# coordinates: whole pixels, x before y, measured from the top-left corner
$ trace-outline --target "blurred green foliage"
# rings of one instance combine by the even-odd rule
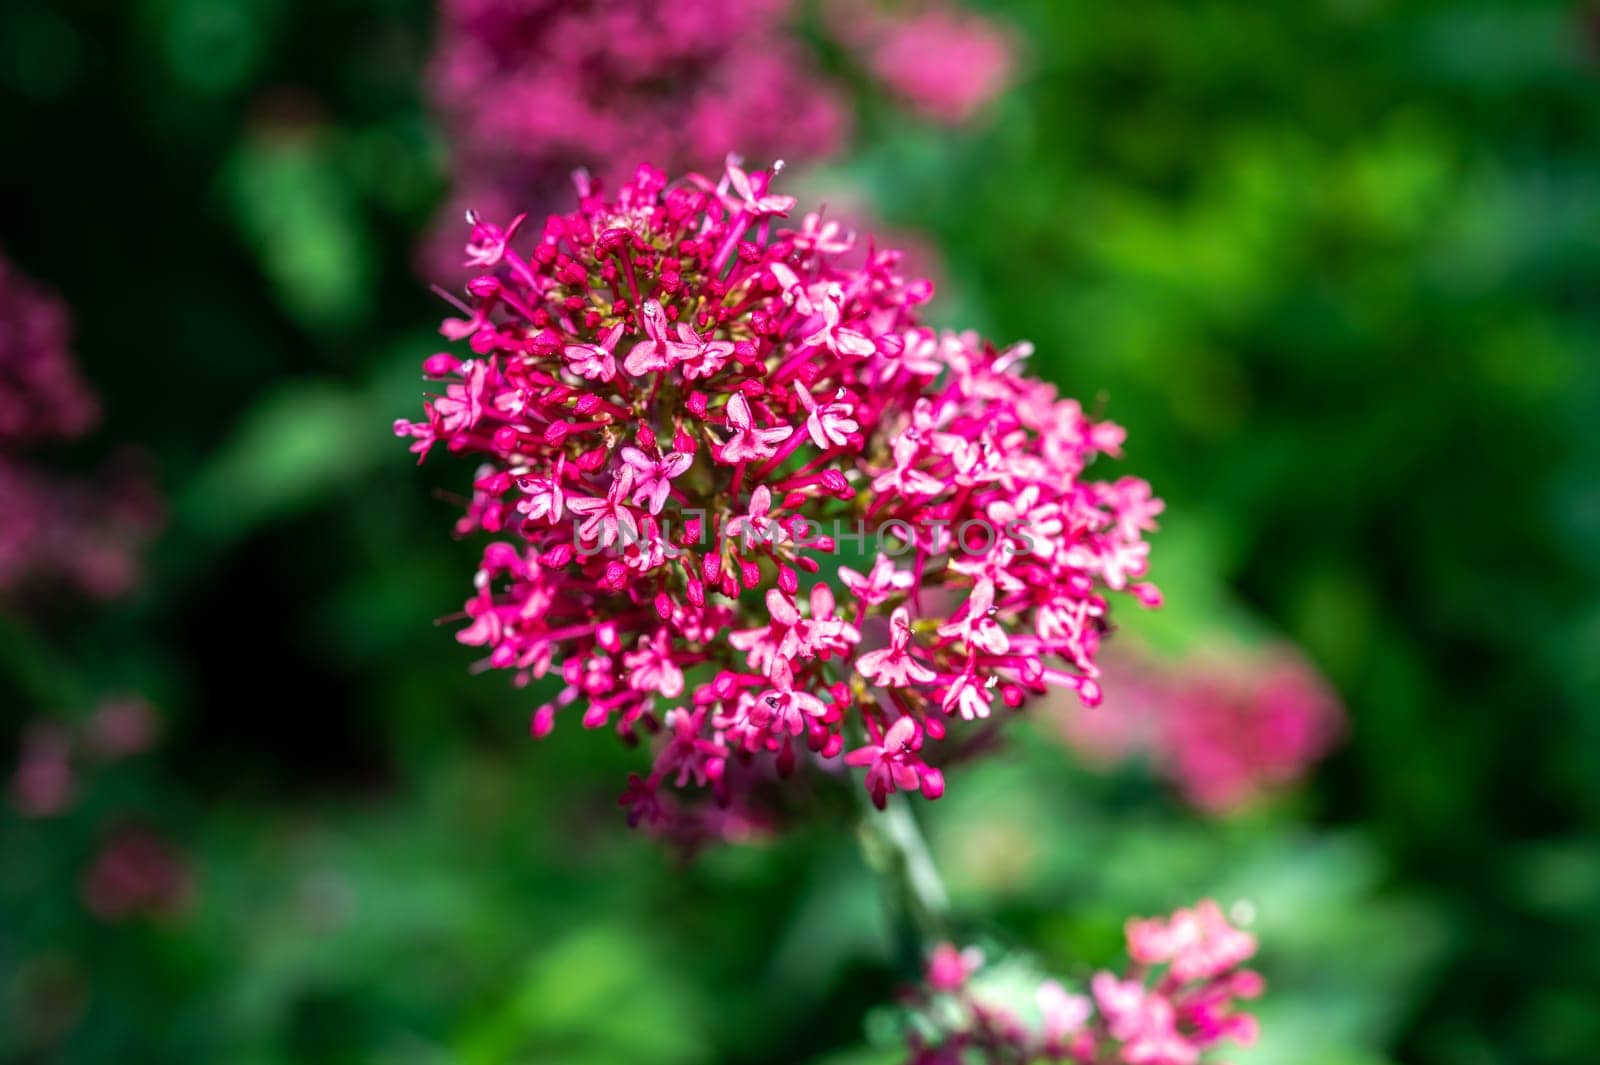
[[[947,320],[1038,344],[1037,368],[1129,428],[1127,469],[1148,476],[1170,503],[1154,558],[1169,607],[1129,622],[1161,645],[1279,630],[1301,643],[1342,689],[1353,720],[1348,746],[1300,795],[1220,824],[1187,812],[1135,768],[1101,778],[1076,770],[1042,725],[989,763],[960,772],[926,819],[962,916],[995,944],[1027,945],[1052,969],[1075,977],[1117,957],[1121,919],[1211,894],[1253,900],[1269,979],[1262,1045],[1241,1063],[1587,1063],[1600,1043],[1600,552],[1600,15],[1566,2],[1019,0],[989,5],[1029,44],[1023,75],[986,124],[955,136],[863,103],[859,151],[819,182],[863,188],[889,223],[929,235],[945,258]],[[0,247],[74,306],[82,361],[107,400],[106,438],[140,443],[156,460],[173,512],[144,589],[119,609],[6,619],[0,688],[7,742],[31,719],[81,717],[99,692],[142,691],[166,712],[162,749],[102,773],[63,818],[0,818],[0,1054],[19,1061],[890,1062],[893,1052],[864,1044],[897,978],[875,888],[840,826],[819,825],[769,845],[713,851],[686,867],[625,828],[612,802],[634,755],[570,728],[535,746],[525,739],[526,694],[466,673],[469,656],[431,622],[462,600],[473,548],[450,542],[440,468],[417,474],[387,426],[414,408],[439,306],[413,272],[417,242],[443,192],[442,153],[419,96],[432,16],[422,0],[0,1]],[[177,917],[109,924],[87,914],[75,886],[109,823],[155,825],[189,856],[194,897]]]

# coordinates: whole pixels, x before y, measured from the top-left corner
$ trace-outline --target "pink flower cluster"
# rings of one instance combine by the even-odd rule
[[[627,179],[628,171],[618,160],[655,159],[675,169],[713,165],[735,144],[766,157],[819,158],[831,155],[847,136],[848,112],[837,93],[814,71],[802,46],[787,30],[793,0],[683,0],[668,5],[650,0],[444,0],[429,81],[431,99],[452,142],[456,206],[490,213],[508,198],[543,205],[556,203],[574,168],[589,167],[610,186]]]
[[[77,730],[56,722],[42,722],[30,726],[23,734],[18,760],[10,782],[11,799],[18,812],[28,818],[56,817],[70,809],[76,798],[84,769],[113,762],[144,752],[155,743],[159,720],[149,703],[136,697],[115,697],[104,700]]]
[[[982,952],[939,945],[929,960],[923,988],[911,998],[919,1022],[911,1028],[909,1065],[953,1065],[976,1061],[1022,1065],[1029,1062],[1072,1062],[1078,1065],[1196,1065],[1208,1050],[1225,1041],[1250,1046],[1259,1034],[1254,1016],[1237,1010],[1237,1001],[1258,998],[1265,986],[1259,974],[1241,967],[1256,951],[1255,937],[1230,925],[1215,903],[1208,900],[1164,918],[1129,920],[1125,932],[1132,964],[1123,974],[1103,970],[1092,977],[1089,995],[1071,993],[1053,979],[1038,984],[1031,1003],[1013,1003],[984,984]]]
[[[92,599],[111,599],[129,592],[140,579],[140,546],[162,522],[164,509],[141,463],[127,459],[111,462],[91,482],[57,475],[0,457],[0,513],[7,515],[0,525],[0,593],[25,588],[66,588]]]
[[[988,19],[935,1],[914,6],[908,14],[892,16],[858,0],[839,0],[829,6],[830,22],[839,37],[860,54],[872,75],[900,99],[927,119],[948,124],[968,122],[1002,91],[1013,77],[1016,50],[1009,34]]]
[[[664,784],[730,799],[730,763],[764,763],[786,776],[806,757],[837,772],[840,760],[863,769],[875,802],[900,789],[936,798],[945,786],[934,753],[950,728],[1060,687],[1098,699],[1096,654],[1114,590],[1154,604],[1155,588],[1140,582],[1159,504],[1139,479],[1091,480],[1085,470],[1100,455],[1117,455],[1124,433],[1022,372],[1029,346],[999,349],[970,333],[939,332],[917,321],[932,286],[901,274],[897,252],[876,248],[847,268],[854,236],[814,213],[785,224],[796,201],[770,189],[772,174],[729,167],[719,181],[693,174],[676,182],[645,166],[612,199],[583,188],[578,211],[552,217],[517,251],[527,220],[475,224],[467,253],[482,271],[467,285],[473,301],[440,329],[470,355],[433,354],[422,369],[439,384],[420,421],[395,423],[420,456],[439,446],[479,463],[459,533],[491,532],[459,638],[522,682],[558,677],[559,693],[533,714],[532,732],[543,737],[564,714],[632,738],[656,735],[654,764],[623,795],[633,821],[661,822],[673,811]]]
[[[80,895],[86,907],[96,916],[105,921],[120,921],[138,918],[170,918],[178,915],[187,907],[194,895],[193,877],[188,857],[175,844],[152,830],[136,826],[123,826],[112,831],[103,842],[95,858],[79,880]]]
[[[668,5],[646,0],[445,0],[430,80],[432,94],[470,174],[486,164],[507,163],[561,176],[574,167],[630,158],[658,158],[675,164],[719,158],[734,142],[763,153],[810,155],[830,153],[844,134],[846,119],[840,100],[818,77],[786,29],[791,0],[686,0]],[[620,171],[600,174],[606,179],[627,177]]]
[[[52,819],[73,813],[95,817],[126,788],[113,779],[116,764],[149,750],[158,741],[160,724],[156,709],[136,696],[115,696],[103,699],[87,717],[73,724],[48,719],[32,723],[23,731],[17,763],[9,782],[11,805],[23,819]],[[127,822],[119,812],[79,876],[79,896],[87,910],[104,921],[118,921],[142,917],[170,917],[180,912],[194,894],[189,859],[179,847],[156,830]]]
[[[1100,707],[1064,707],[1064,731],[1069,743],[1095,761],[1107,763],[1142,754],[1175,783],[1185,798],[1204,811],[1221,814],[1237,809],[1270,790],[1294,782],[1333,748],[1343,730],[1344,711],[1336,694],[1310,664],[1291,646],[1276,646],[1260,652],[1236,650],[1196,655],[1176,664],[1124,650],[1107,658],[1103,683],[1107,698]]]
[[[11,263],[0,257],[0,448],[7,449],[39,439],[76,437],[89,429],[98,417],[98,403],[79,374],[71,349],[71,325],[64,304],[22,275]]]
[[[834,156],[848,139],[851,107],[838,85],[818,70],[794,25],[802,14],[796,0],[451,0],[442,0],[436,52],[430,63],[429,95],[449,140],[457,182],[447,215],[452,223],[468,209],[496,218],[512,202],[544,209],[557,203],[573,169],[587,167],[609,187],[628,179],[624,160],[651,159],[674,171],[712,167],[735,147],[758,156],[816,163]],[[941,6],[918,8],[909,17],[892,16],[873,0],[848,0],[829,9],[828,25],[896,95],[935,121],[964,121],[1005,86],[1012,64],[1008,37],[982,17]],[[441,250],[458,246],[448,238],[425,250],[424,259],[439,277],[455,277]]]
[[[80,378],[69,348],[70,330],[65,308],[0,257],[0,515],[0,595],[35,586],[67,586],[95,598],[112,597],[129,589],[137,578],[137,546],[160,521],[160,504],[138,464],[123,460],[112,464],[91,482],[73,480],[44,470],[23,452],[41,440],[74,438],[88,431],[98,416],[98,402]]]

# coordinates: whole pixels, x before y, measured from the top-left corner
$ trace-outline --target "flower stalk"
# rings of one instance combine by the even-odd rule
[[[950,938],[948,893],[908,796],[899,792],[888,795],[881,811],[874,806],[865,788],[853,787],[858,809],[858,837],[866,863],[877,875],[889,914],[901,963],[919,971],[933,945]]]

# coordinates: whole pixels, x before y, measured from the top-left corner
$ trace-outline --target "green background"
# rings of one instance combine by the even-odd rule
[[[988,6],[1028,47],[1016,85],[975,128],[950,132],[911,121],[860,84],[855,147],[795,191],[857,189],[894,228],[924,234],[944,259],[938,320],[1037,343],[1036,368],[1130,430],[1124,471],[1148,477],[1170,505],[1152,557],[1169,607],[1139,624],[1158,642],[1287,635],[1335,681],[1352,717],[1348,743],[1298,792],[1222,822],[1198,817],[1137,766],[1104,777],[1079,770],[1045,728],[1019,721],[1004,755],[952,775],[948,796],[923,810],[963,921],[991,944],[1022,944],[1069,978],[1117,961],[1123,917],[1166,910],[1207,893],[1253,900],[1268,983],[1262,1046],[1229,1060],[1309,1065],[1592,1062],[1600,1044],[1600,442],[1600,11],[1554,2],[1388,3],[1377,0],[1032,0]],[[415,273],[416,247],[446,189],[447,149],[420,96],[433,13],[419,0],[0,2],[0,249],[71,303],[81,361],[108,408],[100,434],[61,456],[87,470],[112,443],[135,442],[151,455],[171,509],[140,591],[109,610],[67,603],[4,619],[0,730],[9,751],[27,721],[86,714],[99,692],[142,691],[165,715],[160,750],[106,771],[63,818],[0,817],[0,1053],[19,1061],[893,1062],[886,1003],[898,981],[875,888],[844,825],[819,823],[762,846],[714,850],[687,866],[624,825],[613,800],[638,756],[574,727],[527,741],[528,694],[466,671],[472,657],[436,625],[465,598],[475,547],[448,539],[458,467],[415,468],[388,424],[419,409],[417,369],[442,310]],[[107,924],[87,915],[73,887],[107,825],[129,819],[160,828],[193,863],[195,898],[178,917]]]

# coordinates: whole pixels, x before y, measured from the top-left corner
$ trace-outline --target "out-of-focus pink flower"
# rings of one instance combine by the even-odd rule
[[[1344,716],[1339,698],[1308,662],[1291,647],[1279,645],[1260,651],[1229,650],[1197,654],[1173,664],[1126,648],[1107,656],[1102,683],[1107,697],[1099,707],[1063,707],[1065,736],[1076,749],[1098,763],[1116,762],[1142,753],[1194,804],[1212,813],[1226,813],[1273,789],[1293,782],[1330,751],[1342,732]]]
[[[192,878],[187,859],[177,847],[161,836],[147,829],[130,827],[116,830],[110,835],[81,879],[80,888],[82,898],[88,909],[103,920],[116,921],[137,917],[168,917],[180,912],[190,900],[192,893]]]
[[[162,521],[162,506],[139,462],[114,462],[92,482],[45,475],[34,468],[0,459],[0,549],[0,596],[28,589],[66,587],[94,599],[110,599],[128,592],[137,582],[140,574],[139,557],[145,542]]]
[[[762,158],[830,153],[843,130],[843,111],[834,94],[814,73],[786,31],[790,0],[684,0],[670,5],[638,0],[445,0],[429,79],[433,98],[456,142],[457,152],[477,168],[498,163],[566,173],[578,165],[593,168],[611,185],[628,178],[627,161],[654,157],[677,167],[709,166],[737,143]]]
[[[925,971],[926,984],[933,990],[940,992],[956,992],[964,986],[968,977],[982,967],[984,958],[982,950],[974,947],[959,949],[949,942],[943,942],[935,946],[929,957]]]
[[[52,724],[31,726],[23,735],[17,765],[12,775],[10,788],[14,805],[23,816],[38,818],[55,816],[69,809],[76,792],[76,778],[71,762],[72,744],[70,735],[65,728]]]
[[[1215,901],[1204,900],[1191,909],[1179,909],[1168,918],[1130,919],[1126,927],[1128,950],[1133,960],[1144,965],[1169,964],[1175,979],[1186,981],[1212,978],[1237,967],[1256,953],[1255,936],[1230,926]]]
[[[0,448],[13,448],[19,444],[47,438],[75,438],[91,428],[98,415],[98,403],[80,376],[71,348],[71,324],[65,307],[58,299],[21,274],[10,262],[0,255]]]
[[[154,743],[157,727],[155,711],[147,702],[136,697],[117,697],[103,701],[76,730],[62,721],[42,720],[28,726],[22,734],[18,762],[10,781],[11,798],[18,811],[28,817],[51,817],[67,811],[82,792],[93,786],[96,767],[80,758],[80,754],[101,762],[110,762],[144,751]]]
[[[132,696],[120,696],[101,701],[85,723],[82,736],[84,745],[89,754],[104,761],[114,761],[147,751],[155,742],[158,734],[159,722],[154,708],[144,699]]]
[[[0,596],[8,598],[25,589],[57,590],[64,586],[94,598],[109,598],[125,592],[137,580],[137,549],[159,519],[160,508],[147,476],[134,460],[120,459],[89,482],[51,474],[24,450],[42,440],[80,436],[97,418],[98,404],[80,377],[69,347],[70,326],[65,306],[20,275],[10,263],[0,257],[0,517]]]
[[[810,164],[833,158],[848,139],[850,109],[839,85],[820,74],[795,27],[804,17],[800,0],[450,0],[443,0],[428,82],[430,100],[451,145],[456,186],[436,232],[447,233],[466,210],[485,218],[509,218],[512,205],[542,213],[558,203],[578,171],[581,195],[624,185],[637,161],[651,159],[672,171],[711,169],[732,150],[754,159]],[[1015,58],[1010,35],[989,20],[936,0],[893,13],[876,0],[845,0],[828,9],[827,25],[897,97],[935,122],[966,122],[1009,82]],[[422,252],[424,271],[439,280],[461,277],[458,241],[430,238]],[[493,233],[468,254],[474,266],[486,266],[503,242]],[[913,253],[911,270],[928,269]]]
[[[907,14],[890,14],[869,0],[841,0],[829,6],[829,20],[840,36],[862,54],[868,68],[889,90],[932,121],[958,123],[969,121],[1008,86],[1016,65],[1016,48],[1009,34],[989,19],[934,0],[915,7]]]
[[[1071,993],[1054,979],[1039,982],[1030,1002],[1013,1000],[1018,990],[1014,977],[987,981],[981,953],[941,943],[930,960],[922,986],[907,997],[919,1018],[909,1029],[909,1063],[983,1061],[1017,1063],[1070,1061],[1082,1065],[1197,1065],[1209,1051],[1225,1041],[1248,1046],[1258,1037],[1255,1018],[1239,1009],[1240,1002],[1258,997],[1265,988],[1260,975],[1241,967],[1255,952],[1255,938],[1229,924],[1209,899],[1166,918],[1132,919],[1127,924],[1129,948],[1135,963],[1122,975],[1104,970],[1092,976],[1089,995]]]
[[[1071,1040],[1082,1032],[1093,1015],[1093,1004],[1087,996],[1069,993],[1058,981],[1048,980],[1039,986],[1035,998],[1042,1020],[1040,1037],[1046,1055],[1065,1056]]]
[[[818,74],[791,27],[792,0],[495,0],[444,0],[428,82],[431,100],[451,141],[458,187],[451,211],[470,208],[497,218],[508,196],[542,213],[558,202],[575,169],[586,169],[603,188],[624,185],[639,160],[655,160],[674,170],[711,168],[733,149],[759,159],[819,160],[833,155],[848,133],[848,111],[835,88]]]

